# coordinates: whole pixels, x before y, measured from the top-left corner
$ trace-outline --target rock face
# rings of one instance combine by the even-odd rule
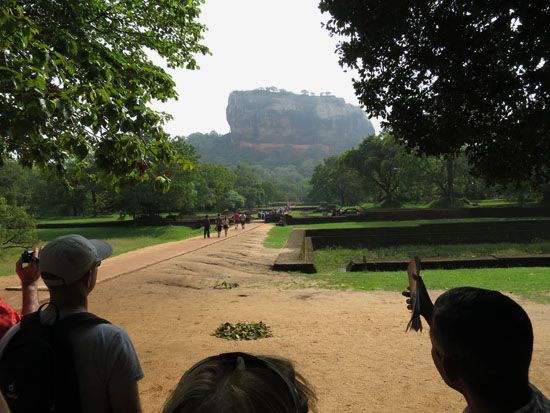
[[[374,128],[361,109],[346,103],[343,99],[332,96],[321,96],[299,95],[284,91],[253,90],[255,91],[235,91],[230,94],[226,112],[231,131],[230,135],[233,145],[264,151],[276,150],[287,148],[298,152],[311,149],[329,154],[339,153],[357,144],[364,138],[374,132]]]

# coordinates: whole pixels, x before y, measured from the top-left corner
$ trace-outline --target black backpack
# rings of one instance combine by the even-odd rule
[[[59,312],[55,306],[57,317],[53,324],[41,324],[40,313],[44,305],[42,305],[37,312],[24,316],[21,321],[20,329],[13,336],[4,349],[0,363],[0,388],[10,408],[12,413],[77,413],[81,411],[81,404],[78,381],[74,361],[72,347],[67,334],[72,328],[83,326],[92,326],[109,322],[87,312],[77,313],[60,320]]]

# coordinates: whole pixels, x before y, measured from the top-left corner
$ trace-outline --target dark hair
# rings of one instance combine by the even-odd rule
[[[226,353],[205,359],[193,366],[183,375],[174,391],[167,401],[163,409],[163,413],[230,413],[234,412],[245,413],[307,413],[316,399],[314,393],[301,375],[296,373],[290,361],[274,357],[256,356],[244,353]]]
[[[470,287],[453,288],[441,295],[436,301],[432,318],[431,335],[437,350],[442,352],[444,356],[457,359],[464,381],[475,387],[481,393],[492,394],[528,384],[528,373],[533,347],[533,335],[532,326],[528,316],[519,304],[499,292]]]

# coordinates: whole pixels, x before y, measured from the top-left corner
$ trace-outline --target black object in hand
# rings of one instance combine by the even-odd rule
[[[26,250],[22,253],[21,257],[22,259],[22,263],[29,263],[33,261],[33,258],[34,250]]]
[[[422,331],[422,323],[420,318],[421,312],[421,306],[422,304],[420,296],[417,289],[417,279],[420,275],[421,262],[419,257],[415,257],[410,260],[407,270],[409,285],[410,298],[412,307],[412,313],[411,318],[408,324],[407,323],[406,331],[412,330],[417,331]]]

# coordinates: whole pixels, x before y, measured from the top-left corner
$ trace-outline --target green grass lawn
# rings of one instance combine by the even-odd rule
[[[476,257],[492,255],[511,256],[546,254],[550,254],[550,240],[526,243],[502,243],[468,244],[421,245],[404,245],[372,249],[330,248],[314,250],[314,258],[316,266],[320,271],[336,271],[342,269],[352,260],[364,257],[368,260],[379,259],[384,260],[407,259],[413,256],[428,257]]]
[[[309,217],[320,217],[324,216],[323,212],[318,212],[310,210],[309,211],[297,210],[291,210],[289,214],[290,215],[294,218]]]
[[[550,242],[535,242],[533,243],[513,244],[509,243],[466,245],[405,245],[398,248],[382,248],[378,250],[326,249],[314,251],[314,262],[319,273],[307,277],[325,280],[328,288],[341,288],[345,289],[401,291],[406,287],[407,280],[405,271],[377,272],[345,272],[345,267],[350,260],[366,255],[367,259],[376,258],[407,258],[416,254],[422,257],[437,256],[461,257],[486,255],[490,253],[512,255],[546,253],[550,252]],[[550,304],[550,268],[538,267],[531,268],[524,267],[519,268],[436,270],[428,270],[421,272],[429,289],[443,290],[460,286],[472,286],[514,293],[529,299]]]
[[[77,223],[103,222],[117,221],[122,220],[132,220],[132,217],[127,215],[122,219],[120,217],[118,214],[110,214],[112,215],[107,215],[84,217],[73,217],[75,216],[67,217],[45,218],[40,218],[35,221],[39,224],[48,224]]]
[[[345,266],[350,260],[364,255],[368,258],[406,258],[413,255],[427,256],[474,256],[494,254],[501,255],[513,255],[550,253],[550,242],[541,242],[514,244],[510,243],[466,245],[404,246],[369,251],[365,250],[335,249],[314,251],[314,261],[319,273],[310,275],[300,274],[306,278],[325,281],[322,285],[328,288],[370,290],[402,291],[407,286],[407,277],[405,271],[395,272],[345,272]],[[550,268],[537,267],[531,268],[524,267],[520,268],[441,270],[427,270],[422,273],[429,289],[442,290],[460,286],[470,286],[498,290],[504,293],[513,293],[534,301],[550,304]],[[467,219],[420,221],[360,222],[335,223],[280,227],[274,226],[269,232],[264,242],[264,246],[270,248],[282,248],[294,228],[362,228],[408,226],[429,223],[480,221],[497,221],[501,219]]]
[[[37,235],[41,245],[52,239],[62,235],[76,233],[88,238],[94,238],[106,240],[113,246],[113,255],[117,255],[148,246],[162,243],[184,239],[201,234],[202,229],[192,229],[184,227],[161,226],[163,227],[110,228],[87,228],[37,229]],[[1,257],[0,262],[0,276],[13,274],[16,260],[21,253],[21,251],[10,250]]]
[[[421,273],[429,290],[446,290],[450,288],[461,286],[469,286],[497,290],[505,293],[512,293],[534,301],[550,304],[550,268],[538,267],[522,267],[518,268],[480,269],[438,270],[426,270]],[[355,272],[333,271],[331,272],[320,272],[316,274],[302,274],[306,278],[326,281],[325,287],[340,289],[375,290],[393,291],[397,293],[404,290],[408,284],[406,271],[392,272]]]

